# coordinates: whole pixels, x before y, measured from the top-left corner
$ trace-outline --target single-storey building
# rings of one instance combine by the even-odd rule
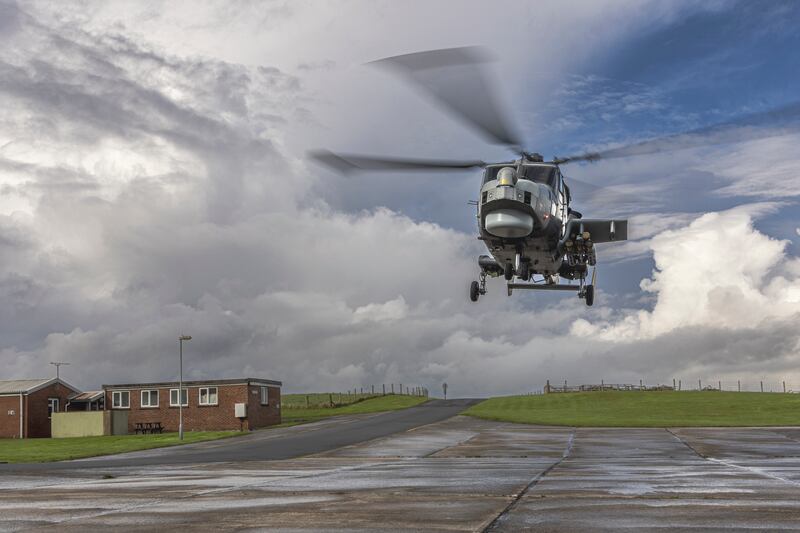
[[[183,382],[183,392],[180,396],[183,413],[183,426],[185,431],[234,430],[250,430],[281,423],[281,382],[267,379],[244,378],[234,379]],[[157,424],[165,431],[179,431],[179,382],[174,382],[102,385],[105,392],[105,405],[107,410],[128,411],[128,430],[131,434],[144,424]]]
[[[76,388],[57,378],[39,379],[0,381],[0,438],[51,437],[51,413],[63,412],[69,398],[81,392]]]

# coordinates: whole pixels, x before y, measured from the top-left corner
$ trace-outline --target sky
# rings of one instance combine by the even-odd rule
[[[800,93],[800,5],[795,2],[595,0],[565,2],[325,1],[0,1],[0,342],[1,380],[54,375],[53,361],[69,362],[61,377],[86,390],[106,384],[170,380],[178,376],[178,335],[193,335],[184,347],[185,379],[256,377],[283,380],[285,392],[340,391],[390,383],[425,386],[437,395],[446,381],[453,397],[517,394],[540,390],[545,382],[596,383],[715,383],[746,388],[800,389],[800,208],[800,131],[794,107]],[[480,187],[480,172],[338,175],[309,161],[307,151],[320,148],[376,155],[506,160],[514,154],[486,140],[397,76],[366,63],[392,55],[459,46],[482,46],[495,58],[487,67],[495,89],[530,149],[551,157],[609,148],[708,126],[752,113],[781,109],[755,139],[747,135],[714,145],[564,166],[565,175],[594,186],[572,185],[575,207],[590,217],[628,217],[630,241],[599,247],[598,290],[592,309],[573,296],[507,293],[501,280],[488,280],[488,294],[475,305],[467,298],[481,252],[472,201]]]

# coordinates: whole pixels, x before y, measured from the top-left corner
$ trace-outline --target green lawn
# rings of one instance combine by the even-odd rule
[[[282,422],[288,424],[312,421],[333,416],[389,411],[407,408],[425,402],[428,398],[414,396],[390,395],[379,396],[341,407],[329,408],[297,408],[287,407],[282,399]]]
[[[168,433],[153,435],[137,435],[82,437],[54,439],[0,439],[0,462],[16,463],[45,462],[65,460],[120,453],[211,440],[241,435],[241,432],[225,431],[209,432],[185,432],[183,441],[178,441],[178,433]]]
[[[331,402],[335,405],[345,405],[359,402],[377,396],[370,393],[358,394],[326,393],[309,393],[305,394],[282,394],[281,399],[281,405],[283,409],[329,407]]]
[[[800,394],[717,392],[675,391],[638,392],[604,391],[600,392],[558,393],[528,396],[516,396],[492,398],[468,409],[464,414],[492,420],[548,425],[623,427],[737,426],[763,426],[800,425]]]

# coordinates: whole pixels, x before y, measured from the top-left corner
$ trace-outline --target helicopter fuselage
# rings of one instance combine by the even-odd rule
[[[554,275],[558,273],[563,261],[563,255],[558,253],[558,246],[569,211],[569,194],[558,167],[552,164],[515,162],[487,166],[479,197],[477,214],[481,238],[501,270],[507,263],[519,268],[518,257],[527,262],[531,274]],[[513,169],[514,179],[509,179],[510,172],[501,170],[504,168]],[[494,271],[499,274],[499,268]]]

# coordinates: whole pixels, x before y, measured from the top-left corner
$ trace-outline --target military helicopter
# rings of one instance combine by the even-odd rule
[[[476,160],[446,160],[391,158],[338,154],[325,150],[309,152],[314,160],[343,173],[360,170],[425,171],[483,169],[483,177],[478,199],[472,203],[476,206],[479,235],[490,253],[478,257],[479,276],[470,284],[469,297],[475,303],[486,291],[486,278],[504,276],[509,297],[516,289],[572,291],[590,307],[594,303],[597,257],[594,245],[627,240],[628,224],[624,219],[583,218],[582,214],[569,207],[573,197],[560,168],[563,164],[678,150],[702,144],[717,144],[786,133],[770,124],[771,129],[765,130],[758,128],[779,119],[796,118],[800,111],[798,104],[701,129],[602,151],[545,160],[541,154],[526,152],[494,99],[488,78],[479,66],[490,59],[481,48],[467,47],[426,51],[387,58],[372,63],[401,73],[450,111],[481,132],[488,140],[508,147],[519,155],[515,160],[493,163]]]

